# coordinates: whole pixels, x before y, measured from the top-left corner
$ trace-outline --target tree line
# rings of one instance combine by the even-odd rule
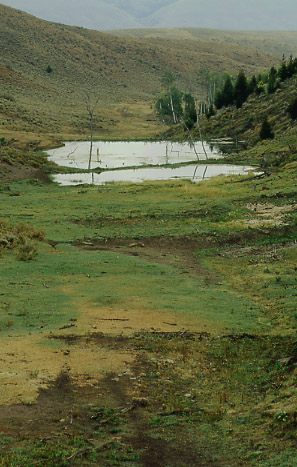
[[[290,57],[287,61],[284,57],[281,64],[278,68],[272,67],[270,70],[248,77],[241,70],[235,78],[227,73],[209,72],[202,70],[198,71],[197,83],[202,93],[198,109],[197,102],[194,96],[189,92],[184,93],[179,90],[175,83],[175,76],[170,72],[166,72],[161,81],[164,90],[157,100],[155,107],[160,118],[165,124],[175,124],[182,122],[189,131],[199,119],[199,113],[205,114],[208,119],[217,112],[216,111],[224,107],[235,106],[239,109],[251,94],[255,94],[259,95],[265,92],[269,94],[273,93],[279,88],[281,83],[297,74],[297,58]],[[292,119],[297,117],[297,97],[290,104],[288,111]]]
[[[223,87],[217,90],[214,99],[214,104],[217,110],[218,109],[232,105],[236,105],[239,109],[251,94],[260,94],[266,92],[270,94],[275,92],[280,86],[280,84],[293,76],[297,74],[297,58],[290,57],[288,61],[283,58],[282,62],[279,68],[271,67],[270,71],[254,75],[250,78],[246,77],[243,71],[240,72],[235,80],[229,75],[226,76]]]

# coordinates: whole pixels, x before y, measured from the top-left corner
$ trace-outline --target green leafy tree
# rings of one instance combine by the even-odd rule
[[[183,97],[184,105],[184,119],[187,126],[191,129],[194,125],[194,124],[197,120],[197,116],[196,112],[195,103],[194,97],[189,93],[185,93]]]
[[[204,69],[199,69],[197,76],[197,82],[201,90],[202,88],[202,100],[205,101],[208,108],[215,103],[215,98],[217,91],[223,87],[225,79],[227,75],[227,72],[221,73],[216,71],[214,72],[210,72]]]
[[[165,95],[163,96],[169,100],[169,105],[171,113],[173,123],[176,124],[178,123],[180,115],[182,114],[182,94],[174,85],[175,79],[174,75],[170,71],[166,71],[163,76],[161,80],[162,85],[165,89]]]
[[[176,124],[179,122],[180,118],[183,113],[182,102],[182,94],[174,84],[175,79],[171,72],[166,72],[163,77],[161,81],[162,84],[165,89],[161,96],[160,96],[155,105],[156,110],[159,116],[163,122],[170,124]]]

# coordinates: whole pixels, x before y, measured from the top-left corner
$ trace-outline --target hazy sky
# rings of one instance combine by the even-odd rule
[[[2,0],[3,4],[25,11],[41,18],[56,22],[102,30],[148,27],[198,27],[240,30],[297,30],[297,0],[104,0]]]

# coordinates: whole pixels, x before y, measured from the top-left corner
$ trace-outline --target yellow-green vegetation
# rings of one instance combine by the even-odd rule
[[[275,54],[224,42],[211,41],[203,42],[184,40],[155,40],[153,44],[141,39],[123,38],[85,29],[46,22],[1,4],[0,8],[1,52],[1,63],[0,67],[1,89],[0,95],[1,133],[8,139],[14,138],[22,141],[24,133],[32,134],[32,141],[40,141],[51,136],[53,140],[69,138],[82,138],[90,133],[85,94],[88,90],[96,101],[99,95],[99,104],[95,113],[95,135],[106,138],[115,137],[150,137],[158,132],[159,126],[153,111],[154,100],[160,89],[160,79],[167,69],[177,75],[179,85],[185,89],[189,80],[195,83],[198,69],[236,73],[243,68],[247,74],[258,72],[264,68],[278,65],[282,51]]]
[[[26,224],[20,223],[15,226],[11,226],[6,219],[0,221],[0,252],[7,250],[11,250],[15,251],[18,259],[25,261],[34,260],[37,254],[37,247],[36,243],[44,240],[45,236],[44,231],[38,230],[31,226]]]
[[[227,158],[241,163],[253,161],[265,169],[265,173],[216,178],[197,184],[186,181],[152,182],[61,187],[51,182],[47,175],[57,170],[38,150],[65,138],[82,138],[89,133],[84,91],[101,97],[95,120],[97,137],[149,138],[161,129],[152,110],[164,71],[174,71],[181,89],[190,75],[195,78],[198,68],[236,73],[243,67],[248,75],[279,63],[279,55],[284,44],[295,54],[296,33],[232,33],[201,30],[153,31],[167,38],[124,38],[45,22],[0,5],[2,61],[0,67],[1,87],[0,190],[0,353],[0,465],[7,467],[42,465],[46,467],[78,465],[163,466],[235,466],[292,467],[296,462],[297,411],[296,400],[297,355],[296,264],[297,201],[296,122],[286,111],[296,95],[296,79],[285,81],[273,95],[250,96],[240,109],[223,109],[208,121],[201,119],[203,134],[244,139],[246,149]],[[259,142],[260,126],[267,116],[276,139]],[[178,127],[166,135],[185,138],[184,130]]]
[[[233,107],[221,110],[216,116],[212,117],[206,127],[206,131],[213,131],[217,136],[228,135],[237,136],[246,139],[249,144],[254,144],[259,137],[259,131],[263,118],[267,116],[277,136],[285,135],[290,136],[295,134],[296,120],[292,120],[288,112],[288,107],[290,102],[296,95],[296,77],[281,83],[280,87],[273,95],[264,93],[259,96],[250,96],[248,100],[240,110]]]
[[[128,29],[111,31],[112,34],[124,37],[138,38],[145,39],[148,43],[160,40],[186,40],[207,42],[214,41],[224,43],[228,43],[259,50],[271,53],[280,56],[284,54],[287,56],[291,55],[297,55],[297,35],[296,31],[231,31],[202,28],[151,28],[149,29],[143,28],[141,29]]]
[[[252,94],[240,109],[234,105],[217,111],[215,115],[207,119],[204,115],[200,120],[202,131],[204,138],[230,138],[235,142],[232,150],[227,149],[226,160],[258,165],[268,170],[272,167],[281,167],[291,161],[295,161],[297,156],[296,146],[297,142],[296,132],[297,126],[297,119],[292,117],[289,112],[289,106],[296,100],[296,76],[281,83],[279,88],[273,94],[265,92],[259,95]],[[185,139],[189,136],[181,123],[164,132],[167,138]],[[274,135],[274,139],[261,140],[260,136],[261,128],[266,118]],[[199,134],[195,125],[192,131],[192,137],[199,139]],[[225,152],[223,144],[221,149]]]
[[[9,230],[17,231],[20,222],[27,222],[26,232],[46,231],[47,243],[41,243],[35,261],[19,262],[9,249],[1,253],[1,334],[3,341],[12,337],[32,340],[42,354],[53,351],[54,359],[65,358],[64,370],[37,400],[25,405],[18,415],[22,421],[36,417],[45,424],[22,440],[11,426],[11,415],[0,410],[6,433],[1,437],[2,465],[31,465],[42,461],[44,465],[145,465],[148,458],[163,465],[201,465],[292,466],[295,458],[294,449],[296,438],[296,275],[296,162],[292,162],[264,177],[219,177],[196,185],[187,181],[67,187],[25,181],[1,185],[1,216],[10,217]],[[135,360],[110,375],[107,369],[103,380],[100,356],[93,352],[106,352],[104,359],[118,351]],[[30,384],[44,384],[44,369],[39,358],[30,373]],[[77,356],[80,352],[90,352],[81,363]],[[53,404],[58,412],[45,410],[48,404]],[[91,358],[95,370],[89,368]]]

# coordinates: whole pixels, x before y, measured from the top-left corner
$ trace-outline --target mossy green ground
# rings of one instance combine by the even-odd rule
[[[67,187],[25,181],[1,186],[1,216],[14,225],[24,222],[46,232],[46,240],[38,243],[38,256],[32,261],[20,261],[13,250],[2,249],[1,256],[0,337],[24,336],[42,333],[54,334],[82,316],[83,307],[120,311],[138,308],[147,315],[158,313],[171,318],[172,326],[180,319],[188,323],[191,333],[160,330],[130,334],[125,345],[127,351],[138,352],[138,374],[125,396],[128,402],[131,392],[146,403],[137,410],[137,428],[128,413],[116,421],[92,425],[92,435],[77,425],[77,439],[72,445],[60,435],[55,453],[49,444],[36,442],[36,435],[24,440],[1,437],[3,465],[92,465],[144,465],[145,443],[135,443],[135,432],[145,431],[149,437],[145,442],[168,447],[167,456],[162,465],[187,465],[200,459],[200,465],[241,465],[286,466],[293,465],[296,436],[296,402],[294,396],[296,377],[296,216],[296,162],[265,178],[220,177],[197,185],[187,182],[175,182]],[[103,441],[114,435],[119,437],[102,450],[89,449],[86,437]],[[119,408],[118,393],[107,392],[100,406]],[[184,238],[196,241],[188,257],[181,247]],[[162,246],[154,256],[148,242],[159,240]],[[181,457],[170,457],[170,445]],[[186,449],[190,444],[193,457],[190,461]]]

